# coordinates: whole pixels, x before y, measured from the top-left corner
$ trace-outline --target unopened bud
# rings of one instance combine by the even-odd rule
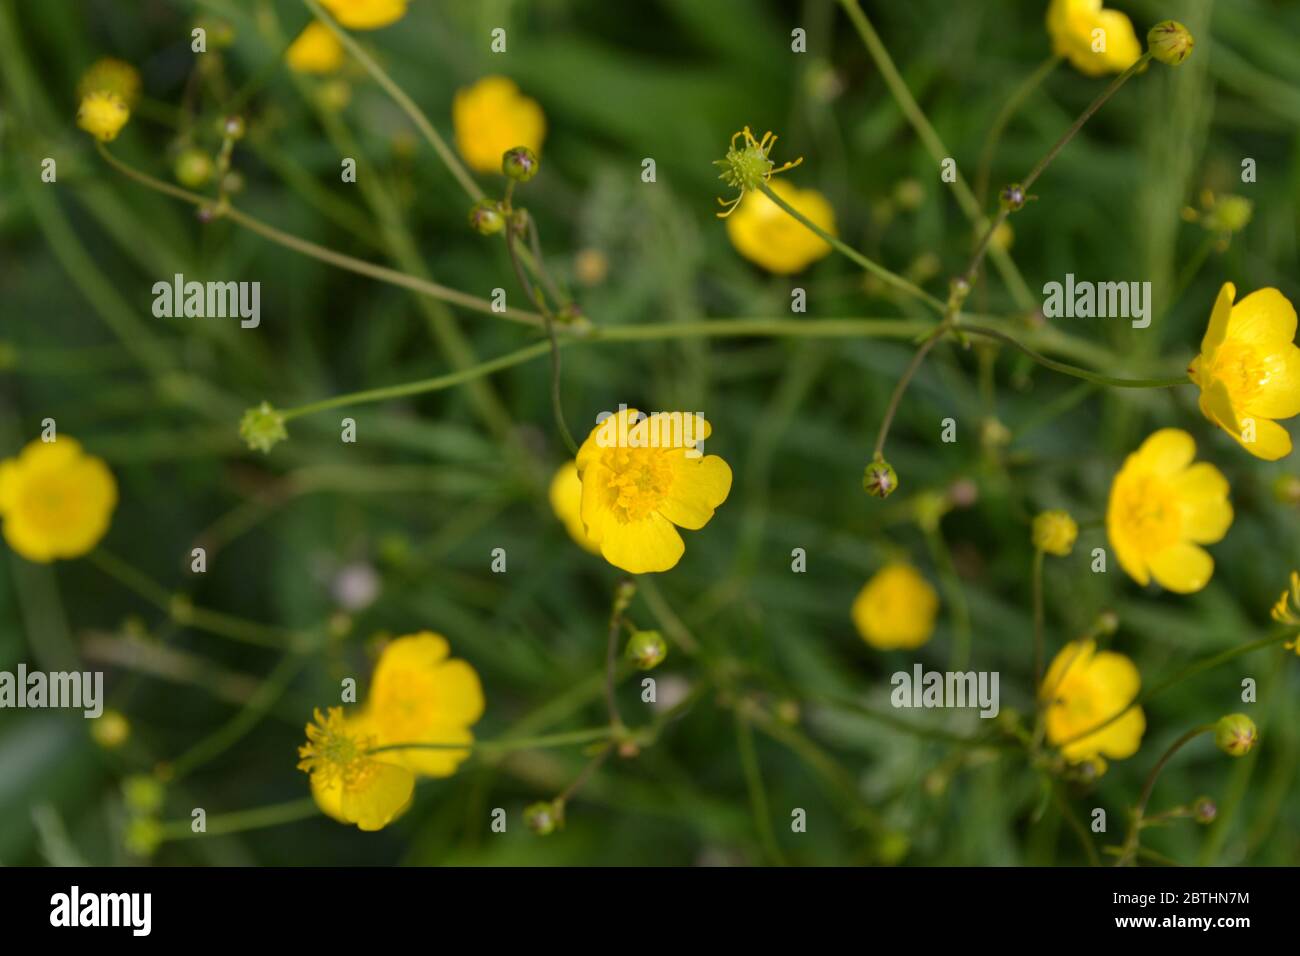
[[[1215,744],[1224,752],[1233,757],[1244,756],[1252,750],[1258,739],[1258,731],[1253,721],[1244,714],[1231,714],[1221,718],[1215,725]]]
[[[887,497],[896,490],[898,483],[898,477],[893,467],[882,458],[876,458],[865,467],[863,478],[863,488],[869,495],[883,499]]]
[[[638,630],[632,634],[626,646],[626,656],[639,668],[643,670],[651,670],[665,659],[667,652],[667,645],[661,633],[653,630],[645,631]]]
[[[468,221],[471,227],[480,234],[486,236],[500,232],[506,226],[506,218],[497,202],[489,199],[483,199],[478,201],[472,206],[468,217]]]
[[[508,178],[521,183],[530,181],[537,173],[540,167],[540,162],[535,152],[526,146],[518,146],[504,152],[502,163],[502,171]]]
[[[1193,52],[1195,40],[1186,27],[1177,21],[1167,20],[1154,25],[1148,33],[1148,48],[1154,59],[1171,66],[1178,66]]]

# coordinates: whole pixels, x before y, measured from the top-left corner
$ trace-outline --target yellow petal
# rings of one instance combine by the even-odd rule
[[[680,535],[672,523],[657,513],[653,513],[642,521],[624,523],[614,519],[606,521],[601,542],[602,555],[613,565],[632,574],[648,573],[665,571],[675,566],[684,552],[684,544]]]
[[[465,749],[454,748],[404,749],[383,752],[384,758],[409,770],[418,775],[437,778],[446,777],[455,773],[459,765],[471,755],[469,747],[474,741],[473,733],[463,724],[447,724],[442,726],[434,725],[428,729],[427,736],[404,742],[409,743],[444,744],[466,744]]]
[[[1087,669],[1096,649],[1096,643],[1092,640],[1068,642],[1057,654],[1049,666],[1040,689],[1040,699],[1051,701],[1067,675],[1075,668]]]
[[[1166,428],[1154,432],[1139,448],[1135,453],[1140,467],[1157,475],[1166,476],[1172,475],[1187,467],[1195,456],[1195,444],[1190,434],[1180,429]]]
[[[1182,542],[1165,548],[1149,557],[1151,574],[1160,585],[1169,590],[1178,593],[1190,593],[1202,590],[1213,575],[1214,563],[1209,553],[1197,545],[1189,542]]]
[[[587,551],[599,555],[599,544],[590,538],[581,517],[582,503],[582,484],[578,474],[576,462],[570,461],[561,466],[555,474],[549,487],[548,497],[554,513],[562,522],[571,538]]]
[[[1227,337],[1232,339],[1259,345],[1292,343],[1296,332],[1297,316],[1293,305],[1275,288],[1264,288],[1256,291],[1245,297],[1233,307],[1228,324]]]
[[[1244,448],[1257,458],[1268,461],[1275,461],[1287,456],[1292,450],[1292,440],[1287,430],[1276,422],[1263,418],[1254,418],[1255,438],[1254,442],[1245,442],[1240,435],[1234,435]]]
[[[1207,329],[1202,341],[1201,352],[1207,361],[1223,341],[1226,336],[1236,291],[1234,283],[1225,282],[1221,288],[1216,300]]]
[[[1186,537],[1194,543],[1207,544],[1219,541],[1224,537],[1233,520],[1233,509],[1227,499],[1229,488],[1228,481],[1216,467],[1206,462],[1198,462],[1171,481],[1182,501],[1183,526]]]
[[[360,830],[372,831],[381,829],[406,810],[413,796],[415,777],[410,770],[397,765],[373,761],[363,783],[356,786],[343,786],[340,809],[344,819],[357,825]]]
[[[1140,585],[1145,586],[1150,582],[1150,573],[1142,550],[1129,536],[1126,524],[1115,516],[1119,485],[1123,478],[1117,478],[1111,492],[1111,502],[1106,524],[1109,539],[1122,569]]]
[[[1260,358],[1259,376],[1261,381],[1258,390],[1246,401],[1242,410],[1244,415],[1252,415],[1270,419],[1288,419],[1300,413],[1300,349],[1289,342]]]
[[[732,483],[732,471],[723,459],[713,455],[693,459],[685,457],[685,451],[677,451],[672,454],[675,475],[666,500],[659,507],[659,513],[678,526],[692,530],[699,530],[713,517],[714,511],[728,496]]]

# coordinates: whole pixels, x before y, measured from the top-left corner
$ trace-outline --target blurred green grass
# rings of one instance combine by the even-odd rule
[[[253,131],[235,161],[249,183],[238,204],[279,227],[367,259],[422,263],[434,279],[481,296],[511,284],[503,251],[464,229],[466,198],[381,90],[358,75],[350,107],[335,117],[315,110],[308,85],[267,66],[310,16],[298,2],[0,2],[0,299],[15,360],[0,379],[2,451],[16,451],[47,415],[111,464],[123,492],[105,547],[208,607],[297,630],[319,627],[336,612],[330,575],[351,560],[379,568],[383,593],[236,746],[168,791],[167,820],[238,810],[306,795],[294,753],[311,707],[333,699],[340,676],[368,674],[373,635],[436,629],[481,673],[489,705],[477,735],[496,738],[530,712],[549,707],[557,730],[601,721],[597,679],[615,570],[573,547],[545,504],[543,481],[565,455],[550,420],[545,361],[513,369],[472,388],[301,419],[268,459],[246,452],[234,430],[240,410],[265,398],[282,407],[448,371],[450,327],[483,359],[525,345],[526,331],[321,266],[141,188],[106,169],[73,123],[79,73],[102,54],[136,64],[152,104],[176,106],[192,66],[188,26],[196,13],[228,17],[238,38],[221,56],[231,89],[262,75],[247,111]],[[740,667],[753,694],[802,702],[802,732],[834,758],[884,829],[907,835],[909,864],[1081,863],[1076,841],[1016,756],[970,752],[810,704],[816,696],[853,696],[887,709],[888,676],[915,658],[870,651],[852,631],[847,608],[863,581],[889,554],[905,553],[938,583],[923,534],[907,518],[912,494],[973,478],[981,498],[943,521],[974,622],[973,667],[1002,672],[1003,707],[1031,708],[1028,513],[1050,505],[1099,520],[1114,468],[1153,427],[1182,426],[1231,480],[1237,516],[1208,589],[1188,599],[1142,592],[1118,570],[1089,574],[1088,552],[1106,543],[1100,527],[1085,528],[1073,557],[1048,563],[1049,653],[1113,607],[1122,623],[1114,642],[1153,684],[1197,656],[1250,641],[1299,558],[1296,515],[1271,501],[1270,482],[1289,468],[1250,460],[1199,416],[1191,391],[1078,393],[1076,383],[999,354],[994,405],[984,404],[975,354],[937,348],[905,397],[889,448],[905,487],[884,505],[861,495],[859,475],[889,392],[912,351],[905,342],[737,340],[599,344],[565,351],[565,405],[577,433],[616,405],[705,410],[737,479],[730,499],[658,587],[713,661]],[[846,241],[900,272],[928,251],[943,265],[925,287],[939,296],[976,238],[833,2],[419,2],[400,25],[361,38],[446,135],[453,91],[490,71],[510,74],[547,112],[544,171],[525,191],[550,262],[568,276],[577,249],[603,250],[610,278],[578,295],[593,322],[610,325],[716,317],[787,316],[792,283],[809,290],[809,316],[919,316],[915,306],[865,288],[850,263],[828,258],[794,282],[761,274],[736,255],[715,215],[715,159],[742,124],[780,132],[779,157],[806,156],[791,180],[827,193]],[[1297,250],[1300,6],[1260,0],[1111,3],[1133,16],[1139,32],[1166,15],[1188,22],[1199,40],[1191,61],[1136,78],[1055,162],[1014,224],[1013,256],[1032,289],[1065,275],[1152,281],[1164,318],[1144,332],[1120,322],[1060,321],[1127,368],[1190,360],[1220,282],[1300,296]],[[164,844],[159,863],[621,863],[762,862],[730,714],[709,693],[641,757],[602,769],[575,800],[564,835],[539,841],[519,826],[519,808],[560,789],[581,766],[576,752],[546,750],[422,785],[415,808],[396,826],[369,836],[320,818],[241,835]],[[1264,732],[1258,753],[1232,764],[1207,745],[1184,752],[1161,777],[1156,808],[1208,793],[1221,802],[1223,824],[1150,831],[1144,842],[1181,862],[1288,864],[1300,859],[1300,811],[1292,797],[1299,742],[1296,663],[1269,651],[1203,674],[1150,703],[1144,747],[1071,802],[1078,814],[1107,807],[1113,840],[1150,764],[1187,727],[1247,707]],[[119,778],[181,754],[235,714],[202,678],[193,686],[110,668],[112,703],[132,718],[135,750],[105,756],[72,718],[0,713],[0,863],[38,863],[59,855],[48,806],[83,860],[121,863]],[[864,3],[914,94],[969,179],[1000,104],[1049,52],[1038,1]],[[123,641],[123,620],[138,615],[154,640],[194,655],[200,675],[219,669],[262,681],[277,656],[174,626],[83,560],[40,568],[8,552],[0,582],[0,665],[72,666],[96,639]],[[758,751],[779,844],[792,863],[862,863],[878,858],[880,831],[854,826],[840,791],[795,751],[759,734]],[[1025,104],[1003,137],[990,180],[997,185],[1026,171],[1102,86],[1063,66]],[[149,287],[174,273],[263,281],[263,324],[255,334],[219,320],[154,320]],[[1252,197],[1256,216],[1175,302],[1166,298],[1203,232],[1178,216],[1207,187]],[[171,132],[141,111],[112,148],[135,165],[167,177]],[[979,422],[993,414],[1013,431],[1007,463],[980,449]],[[936,636],[916,657],[941,669],[951,654],[953,611],[946,599]],[[922,184],[922,206],[883,217],[882,204],[906,178]],[[658,675],[698,681],[706,668],[675,651]],[[995,273],[975,301],[992,312],[1015,307]],[[184,571],[191,546],[209,542],[209,572],[199,580]],[[42,156],[58,157],[59,185],[42,185],[34,173]],[[358,157],[358,187],[337,184],[339,156]],[[485,38],[499,24],[509,28],[509,54],[492,56]],[[808,833],[793,836],[784,822],[793,806],[809,810]],[[508,834],[487,832],[491,807],[511,812]],[[1240,705],[1241,678],[1260,681],[1260,703]],[[337,441],[341,415],[357,419],[358,444]],[[924,785],[937,767],[956,770],[941,794]],[[809,54],[789,53],[792,27],[808,29]],[[1258,183],[1237,182],[1243,156],[1257,159]],[[945,416],[958,418],[957,444],[936,440]],[[506,576],[487,570],[494,547],[510,555]],[[641,158],[657,159],[657,183],[639,182]],[[793,547],[807,549],[808,573],[789,572]],[[979,722],[956,715],[944,725],[971,734]],[[223,113],[205,92],[202,118]],[[843,92],[818,96],[832,74]]]

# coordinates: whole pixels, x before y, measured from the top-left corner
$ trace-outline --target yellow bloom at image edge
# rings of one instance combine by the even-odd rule
[[[1140,707],[1127,708],[1121,717],[1081,739],[1076,738],[1113,717],[1137,696],[1141,683],[1138,669],[1128,657],[1112,651],[1098,651],[1094,640],[1072,642],[1064,646],[1049,667],[1040,690],[1048,741],[1061,747],[1062,755],[1073,764],[1094,761],[1098,758],[1124,759],[1133,755],[1139,747],[1146,727],[1144,714]]]
[[[907,564],[893,563],[881,569],[866,583],[853,602],[850,615],[863,641],[880,650],[911,649],[926,644],[933,632],[940,599],[934,589],[916,569]]]
[[[337,20],[340,25],[350,29],[361,30],[377,29],[388,25],[402,18],[406,14],[408,0],[320,0],[322,6]]]
[[[1221,472],[1209,462],[1193,462],[1196,444],[1186,431],[1164,428],[1152,434],[1124,463],[1112,483],[1106,518],[1107,534],[1122,568],[1138,583],[1145,586],[1153,579],[1167,589],[1180,594],[1202,590],[1212,577],[1215,562],[1203,546],[1222,540],[1233,520],[1233,509],[1228,500],[1229,484]]]
[[[777,274],[794,274],[832,252],[831,246],[778,206],[761,191],[747,191],[736,210],[725,221],[727,234],[734,247],[741,255],[770,272]],[[798,188],[783,180],[773,180],[767,185],[781,198],[829,234],[837,235],[833,209],[824,196],[815,190]]]
[[[66,436],[51,442],[36,440],[28,444],[17,457],[0,461],[0,516],[5,540],[13,550],[28,560],[44,563],[59,558],[74,558],[90,552],[106,533],[118,498],[115,480],[103,460],[83,453],[80,443]]]
[[[554,475],[550,484],[548,495],[552,510],[564,525],[566,530],[573,540],[590,553],[601,554],[600,544],[589,537],[581,517],[582,505],[582,484],[575,461],[570,461],[561,466]]]
[[[730,493],[733,472],[724,460],[716,455],[704,455],[683,443],[703,441],[711,435],[711,424],[688,413],[655,413],[637,422],[640,413],[634,409],[622,409],[596,426],[578,451],[576,463],[582,488],[581,516],[588,538],[599,545],[602,556],[613,565],[633,574],[666,571],[677,564],[686,549],[678,527],[697,531],[705,526]]]
[[[1122,12],[1103,8],[1102,0],[1052,0],[1046,15],[1046,24],[1054,53],[1069,60],[1074,67],[1086,75],[1095,76],[1124,71],[1141,56],[1142,48],[1129,18]]]
[[[1300,415],[1300,350],[1294,343],[1298,317],[1292,303],[1275,288],[1259,289],[1234,304],[1236,288],[1230,281],[1221,287],[1198,355],[1187,371],[1201,391],[1199,406],[1206,418],[1232,436],[1246,451],[1259,458],[1271,461],[1287,456],[1293,448],[1290,434],[1276,421]]]
[[[471,168],[479,173],[501,173],[504,153],[516,146],[523,146],[539,154],[546,132],[546,120],[540,105],[534,100],[522,94],[515,82],[504,76],[492,75],[481,79],[469,87],[457,90],[453,101],[452,116],[458,150]]]

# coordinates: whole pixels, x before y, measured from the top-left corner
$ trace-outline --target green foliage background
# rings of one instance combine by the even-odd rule
[[[342,676],[367,677],[378,636],[436,629],[480,672],[488,701],[479,737],[599,726],[604,630],[617,571],[573,546],[545,503],[545,482],[565,455],[550,418],[545,358],[452,391],[304,417],[268,457],[246,451],[235,432],[241,410],[265,399],[280,407],[444,373],[469,354],[490,359],[535,340],[534,332],[323,266],[130,182],[106,167],[74,124],[77,77],[98,56],[117,55],[142,70],[147,101],[111,149],[136,166],[169,179],[175,110],[194,62],[188,31],[196,13],[227,17],[237,35],[197,102],[209,127],[247,83],[250,133],[234,160],[248,184],[236,204],[286,231],[483,296],[514,285],[502,246],[465,228],[467,199],[390,99],[358,69],[345,111],[317,110],[315,90],[276,61],[310,14],[294,0],[0,1],[0,312],[0,452],[12,455],[50,417],[112,467],[122,496],[104,547],[203,607],[297,631],[320,632],[337,612],[328,581],[348,561],[377,567],[383,592],[325,651],[299,660],[174,624],[85,559],[38,567],[6,550],[0,560],[0,669],[100,667],[135,733],[127,750],[106,755],[67,714],[0,712],[0,862],[123,862],[121,778],[177,758],[231,722],[245,733],[168,789],[163,819],[185,823],[197,805],[210,817],[305,797],[294,754],[312,707],[334,702]],[[859,479],[885,403],[913,347],[890,339],[689,339],[579,345],[565,350],[564,404],[577,433],[616,405],[705,411],[736,478],[731,497],[656,587],[704,650],[697,660],[675,648],[659,671],[702,687],[699,699],[636,760],[611,760],[574,798],[563,833],[539,840],[522,827],[522,806],[560,791],[586,760],[575,748],[529,751],[421,785],[412,811],[373,836],[319,817],[227,836],[165,842],[154,859],[165,864],[687,864],[695,862],[1078,864],[1086,860],[1070,828],[1015,749],[971,748],[928,734],[983,731],[975,715],[892,712],[888,676],[916,661],[943,670],[951,655],[955,614],[947,591],[936,637],[916,655],[874,652],[854,633],[847,610],[862,582],[891,555],[906,555],[938,584],[935,554],[912,518],[917,495],[972,478],[980,500],[942,521],[972,619],[974,668],[1000,671],[1003,709],[1032,710],[1029,514],[1065,506],[1085,524],[1073,556],[1047,562],[1048,654],[1113,608],[1122,623],[1110,645],[1135,659],[1149,687],[1197,659],[1267,634],[1269,607],[1300,560],[1295,510],[1273,502],[1270,483],[1296,465],[1255,461],[1199,416],[1195,390],[1099,391],[1000,352],[982,390],[976,353],[942,344],[907,392],[888,448],[903,488],[885,503],[863,496]],[[715,215],[716,159],[742,124],[781,133],[776,158],[806,157],[789,179],[830,197],[845,241],[900,272],[928,253],[940,264],[924,286],[941,298],[976,238],[837,4],[717,0],[416,2],[398,26],[358,36],[447,136],[453,91],[492,71],[509,74],[546,109],[544,170],[520,195],[539,222],[548,259],[568,282],[577,249],[603,250],[609,279],[576,295],[597,326],[789,315],[791,285],[808,289],[809,317],[926,317],[916,305],[866,285],[850,262],[831,256],[795,280],[766,276],[736,255]],[[1110,374],[1178,374],[1195,353],[1218,285],[1273,286],[1299,302],[1300,4],[1278,0],[1116,1],[1143,34],[1160,17],[1182,19],[1198,39],[1188,63],[1138,75],[1058,158],[1015,218],[1013,255],[1032,290],[1065,277],[1152,282],[1161,318],[1146,331],[1108,320],[1059,320],[1066,358]],[[1300,741],[1300,662],[1276,646],[1198,675],[1151,700],[1142,750],[1068,801],[1079,820],[1103,806],[1116,844],[1143,778],[1165,747],[1189,727],[1244,709],[1260,724],[1263,744],[1235,762],[1201,739],[1174,760],[1155,791],[1154,810],[1207,793],[1220,803],[1219,823],[1149,831],[1143,843],[1183,863],[1293,864],[1300,856],[1300,812],[1293,794]],[[1041,1],[864,3],[911,89],[969,181],[1000,105],[1049,53]],[[1141,590],[1118,569],[1089,573],[1113,471],[1151,429],[1184,427],[1230,479],[1236,515],[1209,588],[1189,598]],[[1025,173],[1105,84],[1063,65],[1023,104],[995,155],[993,187]],[[233,321],[153,318],[151,285],[174,275],[262,281],[262,327],[245,332]],[[1206,187],[1252,198],[1255,219],[1171,302],[1177,277],[1205,236],[1179,214]],[[759,731],[756,749],[779,854],[764,848],[742,770],[733,708],[797,701],[801,719],[781,740]],[[1017,309],[995,269],[970,302],[1001,315]],[[925,192],[915,212],[889,207],[896,186],[911,177]],[[994,416],[1012,431],[1005,453],[981,444],[982,422]],[[628,679],[619,698],[632,723],[651,719]],[[632,606],[638,624],[665,626],[643,594]],[[359,184],[339,183],[340,156],[358,158]],[[188,554],[206,545],[209,572],[189,575]],[[508,28],[509,53],[490,54],[488,32]],[[508,809],[508,833],[488,832],[491,808]],[[355,446],[338,441],[343,414],[359,423]],[[58,158],[58,184],[38,180],[44,156]],[[1242,678],[1259,681],[1259,703],[1240,703]],[[789,52],[794,26],[808,30],[808,54]],[[506,548],[509,573],[489,573],[489,553]],[[807,834],[789,833],[793,807],[808,810]],[[958,442],[939,442],[940,419],[958,420]],[[1240,183],[1241,158],[1257,160],[1258,183]],[[808,573],[790,572],[794,547],[807,549]],[[657,183],[640,182],[642,158],[657,160]],[[816,703],[846,697],[877,714]]]

